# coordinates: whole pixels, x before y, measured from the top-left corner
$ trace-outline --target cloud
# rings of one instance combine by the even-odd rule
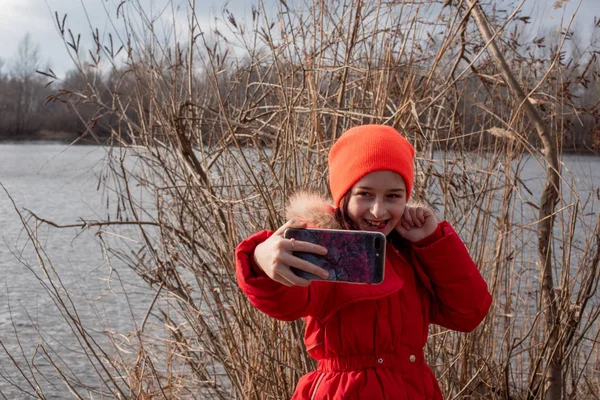
[[[6,60],[14,57],[19,42],[28,31],[31,35],[31,40],[39,46],[42,65],[47,62],[60,76],[74,65],[56,28],[55,12],[58,12],[60,20],[66,13],[67,17],[67,27],[73,31],[74,35],[81,34],[81,45],[86,48],[92,48],[91,31],[97,28],[101,35],[101,40],[107,40],[108,33],[123,33],[123,19],[121,14],[116,20],[116,11],[122,0],[1,0],[0,13],[0,57]],[[173,42],[174,34],[182,44],[187,40],[188,0],[130,0],[125,3],[130,10],[135,4],[140,4],[145,13],[155,16],[165,9],[161,17],[155,21],[156,32]],[[259,0],[197,0],[197,16],[204,31],[209,33],[216,26],[225,37],[233,39],[226,22],[223,22],[223,11],[225,7],[240,20],[245,19],[249,23],[250,7]],[[565,9],[552,10],[552,2],[537,2],[530,0],[526,2],[534,20],[531,29],[544,29],[549,26],[559,24],[563,15],[567,23],[574,9],[574,2],[565,3]],[[593,18],[598,9],[598,0],[583,0],[577,25],[584,31],[593,23]],[[275,0],[265,0],[267,9],[276,10],[272,6]],[[293,5],[294,0],[288,0],[289,5]],[[232,51],[237,51],[234,43]],[[303,1],[297,0],[298,6]],[[173,30],[173,20],[176,26]],[[145,31],[138,28],[138,32]]]
[[[37,5],[35,0],[3,0],[2,8],[0,6],[0,35],[3,39],[0,43],[0,57],[7,59],[13,57],[16,53],[18,43],[27,32],[30,32],[35,42],[37,42],[37,38],[50,34],[53,30],[52,25],[47,23],[48,18],[47,13]]]

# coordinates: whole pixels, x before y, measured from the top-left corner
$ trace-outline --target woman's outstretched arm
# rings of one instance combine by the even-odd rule
[[[326,254],[326,249],[315,244],[299,241],[292,244],[290,240],[283,238],[283,233],[288,227],[302,228],[306,224],[290,221],[274,232],[263,231],[253,235],[240,243],[236,249],[236,273],[239,286],[253,305],[266,314],[281,320],[294,320],[309,315],[315,315],[322,305],[326,294],[323,288],[323,282],[311,282],[295,275],[290,268],[292,266],[325,277],[329,275],[326,271],[306,261],[293,256],[292,251],[308,251],[320,254]]]

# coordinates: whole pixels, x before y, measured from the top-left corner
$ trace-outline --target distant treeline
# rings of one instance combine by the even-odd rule
[[[134,81],[140,79],[140,60],[135,67],[124,65],[103,73],[97,66],[80,64],[59,79],[50,68],[40,66],[37,46],[27,34],[20,42],[16,59],[9,62],[0,58],[0,141],[18,141],[45,140],[71,142],[83,136],[81,143],[99,142],[104,143],[114,132],[124,130],[119,124],[122,119],[107,111],[106,104],[117,101],[122,104],[136,104],[126,108],[128,123],[140,126],[148,117],[148,110],[152,107],[147,99],[153,96],[148,93],[139,93],[140,85]],[[563,152],[599,152],[600,148],[600,53],[594,45],[580,51],[571,36],[568,49],[562,49],[553,73],[544,79],[542,88],[532,94],[531,100],[558,133]],[[418,129],[432,130],[431,138],[438,139],[442,147],[458,142],[465,148],[476,148],[491,142],[493,138],[508,134],[501,129],[490,128],[489,115],[501,115],[511,110],[512,99],[499,74],[486,74],[493,66],[471,66],[471,73],[456,81],[456,92],[462,95],[452,101],[455,118],[458,114],[462,121],[433,127],[424,119]],[[226,104],[234,110],[244,106],[244,92],[254,83],[261,84],[276,79],[270,66],[248,65],[241,60],[223,69],[219,82],[219,91],[227,93]],[[531,52],[521,59],[514,59],[514,67],[521,70],[520,78],[527,90],[534,89],[541,78],[537,72],[549,66],[558,53],[558,35],[552,39],[543,38],[528,44],[515,44],[511,46]],[[413,88],[391,85],[389,89],[390,104],[402,104],[408,91],[419,95],[418,74],[414,64],[405,70],[395,73],[406,76],[412,75]],[[199,91],[205,93],[205,110],[218,109],[216,91],[208,83],[207,72],[198,72],[194,80]],[[305,67],[291,64],[280,66],[293,76],[294,85],[303,86],[303,77],[297,73]],[[537,147],[538,135],[533,131],[517,133]],[[279,99],[265,95],[260,103],[266,106],[278,104]],[[210,124],[212,141],[221,136],[218,125]],[[333,79],[321,84],[329,89],[339,83]],[[552,96],[548,96],[547,87],[560,88]],[[161,134],[162,129],[152,126],[152,134]],[[126,143],[128,135],[123,134],[123,139]]]
[[[51,101],[52,96],[61,90],[80,85],[79,74],[74,71],[67,74],[64,80],[48,85],[49,79],[36,71],[41,69],[38,46],[31,41],[30,36],[26,35],[19,44],[17,57],[9,62],[0,58],[0,141],[49,140],[71,141],[79,136],[85,129],[85,125],[72,107],[63,102]]]
[[[85,131],[85,125],[71,107],[64,103],[48,101],[55,91],[57,87],[46,87],[46,79],[34,74],[18,76],[12,74],[0,75],[0,141],[28,141],[32,140],[73,141]],[[63,85],[70,85],[72,80],[68,78]]]

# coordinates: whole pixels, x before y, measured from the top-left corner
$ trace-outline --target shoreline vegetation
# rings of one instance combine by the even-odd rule
[[[51,143],[68,145],[69,144],[99,144],[97,143],[92,143],[88,141],[78,141],[79,137],[78,133],[42,131],[34,134],[23,136],[5,136],[0,139],[0,144],[36,143]]]
[[[597,152],[600,145],[600,20],[594,25],[590,44],[582,45],[571,19],[560,29],[531,35],[520,1],[506,1],[502,9],[487,1],[368,2],[360,0],[252,3],[248,16],[235,15],[224,6],[216,28],[206,27],[196,17],[197,2],[165,1],[182,17],[164,20],[136,2],[121,2],[110,22],[128,33],[122,39],[91,26],[89,33],[70,32],[65,14],[56,13],[56,25],[74,61],[74,70],[62,81],[49,70],[41,70],[47,93],[49,131],[76,132],[83,139],[108,145],[98,184],[106,197],[106,219],[60,225],[32,213],[21,214],[25,237],[37,255],[37,265],[19,259],[31,271],[44,271],[37,278],[71,329],[87,368],[98,376],[97,382],[85,381],[61,357],[41,328],[39,350],[30,358],[15,350],[3,371],[23,394],[47,398],[56,385],[69,389],[75,397],[261,399],[289,398],[300,376],[316,367],[303,346],[303,321],[276,322],[252,308],[235,281],[234,248],[244,238],[260,229],[273,229],[283,224],[283,209],[290,194],[305,187],[327,194],[326,155],[331,142],[347,128],[364,123],[390,124],[408,137],[422,157],[417,160],[413,199],[434,202],[443,218],[455,226],[487,281],[494,300],[486,320],[471,334],[457,334],[432,325],[425,353],[447,399],[588,399],[600,394],[600,216],[596,192],[580,189],[563,174],[559,156],[571,150]],[[117,326],[100,333],[87,328],[77,313],[77,304],[49,261],[36,230],[78,229],[94,232],[108,259],[117,259],[142,278],[156,296],[144,315],[132,315],[136,332],[121,332]],[[25,99],[0,117],[0,132],[15,136],[1,124],[14,117],[21,136],[32,119]],[[523,179],[523,165],[532,158],[546,172],[541,182]],[[85,51],[79,46],[79,34],[88,34],[96,46]],[[432,155],[452,151],[452,162],[436,160]],[[52,378],[36,367],[39,363],[55,368]],[[595,188],[591,176],[579,176],[585,187]],[[150,332],[149,319],[165,328]],[[135,229],[136,235],[124,235],[119,228]],[[24,82],[5,76],[1,84]],[[77,116],[76,120],[61,117],[67,111]],[[136,195],[143,189],[145,204]],[[557,8],[570,0],[554,1]],[[118,285],[116,272],[110,284]]]
[[[6,138],[0,139],[0,145],[31,144],[65,145],[100,146],[122,146],[122,144],[111,143],[107,138],[104,142],[100,142],[71,133],[56,132],[58,133],[43,133],[30,138]],[[562,154],[589,156],[596,156],[600,155],[598,151],[594,151],[591,149],[563,149]],[[483,153],[482,149],[473,149],[471,150],[462,150],[461,152]],[[199,151],[200,147],[193,147],[195,149]],[[126,144],[124,147],[130,146],[132,144]],[[248,149],[253,148],[253,146],[249,146]],[[450,148],[445,151],[452,151]],[[493,154],[493,149],[489,152]]]
[[[79,136],[75,133],[57,132],[43,132],[39,134],[28,137],[7,137],[0,139],[0,145],[5,144],[44,144],[69,145],[84,145],[92,146],[96,145],[103,146],[120,146],[123,144],[117,144],[113,143],[107,138],[103,141],[95,140]],[[590,148],[578,149],[564,148],[561,153],[573,155],[598,156],[600,152]],[[477,153],[482,152],[482,149],[472,149],[471,152]],[[125,147],[130,146],[129,142]],[[493,149],[489,152],[493,153]],[[468,152],[470,150],[462,150]]]
[[[285,42],[276,35],[261,37],[266,32],[255,32],[256,45],[250,46],[248,33],[263,23],[257,18],[260,7],[255,5],[251,23],[224,12],[222,21],[230,31],[226,36],[216,29],[198,26],[196,31],[211,37],[202,44],[194,42],[191,51],[188,43],[160,43],[164,58],[155,66],[142,59],[148,43],[118,43],[109,34],[110,48],[93,35],[97,49],[83,57],[77,41],[57,12],[55,21],[71,53],[75,66],[60,79],[52,70],[41,65],[38,47],[27,33],[20,41],[15,59],[8,61],[0,58],[0,142],[45,141],[105,144],[115,139],[113,133],[122,128],[123,119],[103,108],[116,99],[128,105],[127,120],[138,127],[151,112],[150,93],[135,92],[140,71],[146,76],[155,69],[187,62],[190,75],[178,67],[170,78],[192,82],[192,92],[221,90],[225,106],[238,108],[249,91],[267,83],[275,85],[283,72],[290,89],[307,90],[304,86],[316,70],[309,64],[303,62],[301,53],[309,50],[306,40],[298,40],[293,45],[299,52],[287,54],[282,63],[269,66],[269,52],[276,41]],[[343,86],[359,68],[367,67],[368,74],[384,73],[388,89],[363,87],[370,96],[384,95],[385,105],[389,123],[407,111],[412,96],[432,96],[424,88],[434,81],[432,73],[446,74],[445,89],[429,98],[431,107],[440,102],[452,104],[460,121],[431,125],[421,111],[403,131],[425,135],[441,148],[458,147],[475,151],[482,146],[494,147],[495,137],[512,135],[502,123],[502,113],[514,95],[492,59],[480,52],[481,45],[467,40],[470,28],[463,23],[448,37],[443,30],[451,21],[440,21],[447,8],[438,0],[428,5],[404,5],[414,20],[394,33],[397,48],[379,48],[368,43],[369,37],[364,38],[359,47],[348,48],[357,58],[339,60],[355,66],[336,65],[328,60],[320,89],[347,91]],[[495,11],[502,44],[510,68],[518,75],[519,84],[542,119],[549,122],[561,151],[572,153],[600,153],[600,18],[591,28],[587,41],[582,40],[584,27],[569,25],[559,28],[549,28],[534,35],[528,28],[530,18],[520,13],[508,14],[515,5],[511,0],[505,0],[505,9]],[[369,118],[382,112],[364,104],[367,99],[342,97],[321,102],[316,97],[296,112],[320,114],[326,127],[348,111],[355,118]],[[205,123],[206,117],[218,118],[220,102],[214,95],[208,97],[196,112],[203,117],[203,126],[218,130],[202,137],[204,145],[228,136],[225,127]],[[525,131],[516,133],[534,149],[541,149],[541,142],[526,115]],[[378,21],[375,15],[363,17],[359,31],[367,33],[363,24]],[[122,134],[118,140],[125,144],[134,144],[134,138]],[[400,11],[384,18],[409,18]],[[133,51],[126,62],[116,62],[129,50]],[[271,92],[261,101],[276,104]],[[329,139],[336,134],[324,129],[322,134]],[[374,55],[389,58],[384,62],[372,59]],[[218,68],[219,77],[212,76],[211,68]],[[423,18],[434,18],[428,28]],[[268,132],[263,137],[263,143],[269,143]],[[183,110],[171,109],[172,117]],[[490,114],[496,116],[496,124],[489,120]],[[554,8],[561,8],[561,1],[555,1]],[[213,57],[212,64],[206,64],[206,57]],[[157,126],[147,127],[160,132]]]

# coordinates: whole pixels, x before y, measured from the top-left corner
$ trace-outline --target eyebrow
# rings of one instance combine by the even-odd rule
[[[405,192],[405,189],[401,188],[398,188],[394,189],[390,189],[389,192]],[[362,186],[360,186],[356,188],[358,189],[367,190],[376,190],[370,187]]]

